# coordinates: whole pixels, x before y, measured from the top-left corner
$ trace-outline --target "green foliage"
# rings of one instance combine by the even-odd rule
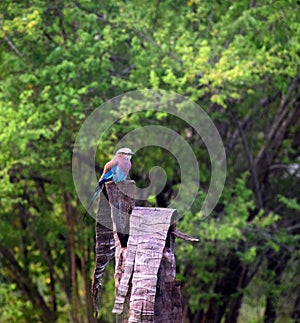
[[[26,318],[31,320],[33,323],[37,318],[33,314],[33,310],[32,305],[30,301],[23,301],[19,299],[16,300],[16,295],[19,295],[15,284],[0,284],[0,296],[1,312],[0,314],[1,322],[26,322]]]
[[[288,208],[296,211],[300,211],[300,206],[296,199],[297,198],[288,198],[282,195],[279,195],[278,197],[279,201],[285,204]]]
[[[41,321],[46,317],[35,309],[34,297],[27,287],[34,285],[50,311],[59,315],[58,321],[81,320],[88,315],[85,293],[89,293],[90,276],[94,262],[94,228],[78,221],[82,208],[76,196],[71,173],[71,153],[76,135],[85,117],[104,102],[126,91],[148,88],[170,90],[186,96],[208,111],[219,130],[226,146],[228,158],[228,177],[224,192],[216,209],[209,219],[202,221],[200,210],[210,181],[210,159],[201,139],[193,132],[188,136],[189,125],[162,112],[149,111],[129,114],[111,127],[99,144],[96,159],[101,168],[110,157],[117,142],[130,131],[148,125],[169,126],[183,136],[191,146],[199,162],[202,189],[191,208],[178,225],[182,231],[200,238],[198,246],[178,241],[177,261],[183,286],[185,305],[193,313],[207,310],[213,299],[218,304],[229,304],[230,295],[215,288],[228,273],[232,260],[240,262],[247,272],[255,277],[252,298],[261,282],[257,277],[265,273],[270,253],[283,262],[285,251],[290,253],[290,261],[295,265],[299,251],[299,193],[298,176],[287,171],[289,166],[297,163],[299,147],[299,121],[296,116],[288,118],[298,101],[300,30],[297,0],[217,2],[195,0],[187,1],[103,1],[99,3],[90,0],[16,1],[2,0],[0,6],[0,198],[1,203],[0,250],[5,278],[0,287],[1,321]],[[132,176],[141,188],[149,183],[148,174],[153,165],[160,165],[166,171],[167,183],[162,195],[165,204],[176,195],[180,185],[180,174],[176,160],[160,147],[148,147],[135,156]],[[264,286],[269,295],[279,299],[295,291],[288,285],[286,275],[271,275]],[[107,275],[100,318],[112,320],[113,281]],[[16,285],[17,273],[25,275],[27,284],[21,288]],[[76,283],[70,279],[72,253],[75,260]],[[265,303],[251,305],[247,296],[245,304],[260,310],[256,320],[261,320],[261,308]],[[255,159],[265,147],[268,155],[264,156],[265,165]],[[290,126],[281,133],[276,126],[287,124],[290,119]],[[123,111],[132,112],[130,102],[124,102]],[[158,204],[158,197],[150,196],[149,203]],[[2,255],[8,249],[15,262]],[[99,142],[97,137],[93,143],[84,143],[88,147]],[[247,310],[243,303],[242,321]],[[189,112],[185,106],[177,106],[182,111]],[[76,312],[79,300],[82,308]],[[258,202],[262,194],[263,206]],[[238,290],[247,294],[243,286]],[[289,281],[296,276],[292,271]],[[241,126],[245,139],[237,125]]]

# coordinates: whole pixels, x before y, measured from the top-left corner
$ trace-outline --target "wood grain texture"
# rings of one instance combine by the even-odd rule
[[[124,304],[128,295],[129,286],[131,286],[129,317],[127,322],[131,323],[140,322],[154,322],[154,313],[155,305],[161,308],[165,306],[164,302],[165,298],[160,298],[161,301],[156,304],[156,296],[160,291],[157,284],[159,279],[163,284],[165,278],[158,279],[158,275],[163,257],[166,240],[172,218],[177,211],[172,209],[135,207],[133,210],[130,219],[130,231],[127,249],[127,256],[125,262],[124,273],[121,278],[115,301],[113,312],[120,314],[124,311]],[[173,283],[175,276],[175,259],[173,254],[170,266],[163,266],[162,275],[171,269],[172,273],[168,275]],[[162,322],[158,315],[157,322]],[[165,284],[159,285],[165,289]],[[168,315],[173,319],[174,315]]]
[[[112,221],[110,215],[110,206],[105,195],[101,193],[98,203],[98,207],[96,217],[96,245],[95,249],[96,257],[94,272],[92,278],[91,294],[93,299],[94,304],[94,308],[97,316],[98,312],[100,308],[100,294],[102,286],[102,279],[106,268],[110,261],[114,258],[115,254],[115,241],[112,228]]]
[[[99,294],[102,284],[101,280],[105,269],[110,260],[115,256],[115,300],[113,312],[117,314],[117,323],[146,323],[150,322],[161,323],[180,323],[182,319],[182,309],[180,283],[176,279],[176,263],[174,254],[175,236],[188,241],[198,241],[176,230],[176,224],[172,224],[177,216],[176,209],[160,208],[134,207],[135,182],[128,181],[117,184],[110,182],[106,183],[107,198],[101,198],[98,206],[96,230],[96,265],[93,278],[92,293],[95,303],[96,312],[99,310]]]
[[[117,295],[119,288],[121,277],[123,276],[125,268],[125,262],[128,256],[127,253],[127,243],[129,235],[130,219],[132,210],[133,210],[135,203],[134,195],[135,195],[135,181],[126,181],[119,183],[110,182],[106,183],[106,188],[109,200],[111,212],[111,217],[113,225],[113,231],[115,243],[115,272],[114,276],[115,282],[115,290]],[[128,322],[129,316],[129,303],[131,292],[131,282],[129,282],[126,299],[124,296],[122,316],[117,317],[117,322],[121,322],[123,323]]]
[[[110,204],[111,210],[111,215],[113,223],[113,227],[114,233],[116,233],[122,247],[126,247],[129,233],[129,218],[132,211],[135,205],[135,201],[134,197],[135,193],[135,181],[126,181],[118,183],[110,182],[105,184]]]

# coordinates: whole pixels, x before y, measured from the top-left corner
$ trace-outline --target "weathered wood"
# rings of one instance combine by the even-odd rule
[[[132,284],[132,289],[130,297],[130,305],[128,323],[143,322],[154,322],[154,316],[155,296],[157,292],[157,279],[164,248],[172,217],[177,210],[172,209],[152,208],[141,208],[137,207],[133,209],[130,219],[130,233],[128,243],[127,256],[125,262],[124,274],[122,276],[115,300],[113,312],[119,314],[123,312],[130,284]]]
[[[154,312],[154,322],[157,323],[163,322],[166,323],[182,323],[182,311],[181,292],[181,288],[180,281],[176,280],[176,263],[173,249],[169,247],[165,247],[164,250],[163,255],[158,274],[157,290],[156,294]]]
[[[102,286],[102,279],[106,268],[110,261],[114,258],[115,254],[115,242],[113,233],[112,228],[112,221],[110,215],[110,206],[106,198],[102,192],[98,201],[98,207],[96,217],[96,246],[95,250],[96,254],[96,258],[95,267],[92,280],[91,294],[93,299],[94,304],[94,308],[97,316],[98,312],[100,308],[100,294]]]
[[[106,183],[106,188],[111,209],[111,217],[113,224],[113,229],[115,244],[115,275],[114,273],[116,295],[118,290],[121,278],[123,276],[125,265],[125,261],[127,257],[127,244],[129,233],[130,215],[135,204],[134,194],[135,195],[135,181],[126,181],[119,183],[110,182]],[[127,297],[124,303],[123,311],[122,315],[117,318],[117,322],[127,323],[129,318],[129,302],[131,290],[129,285]]]
[[[200,241],[177,230],[174,220],[177,216],[177,211],[173,209],[140,207],[134,207],[135,202],[134,198],[135,188],[134,181],[128,181],[116,184],[112,182],[105,183],[109,205],[106,199],[100,200],[98,206],[96,230],[96,266],[93,281],[92,291],[97,311],[99,310],[99,292],[101,288],[101,279],[108,263],[115,256],[116,260],[115,269],[115,291],[116,295],[113,312],[117,314],[117,322],[126,323],[182,323],[182,311],[180,282],[176,280],[176,265],[174,251],[175,237],[194,242]]]
[[[115,233],[117,233],[120,243],[123,248],[127,246],[127,242],[129,233],[129,217],[131,212],[134,207],[135,203],[134,195],[135,195],[135,181],[126,181],[118,183],[110,182],[105,184],[111,208],[111,215],[113,222],[113,229]]]
[[[174,252],[175,245],[175,241],[176,223],[173,223],[174,219],[172,219],[172,224],[169,229],[165,246],[158,274],[157,292],[155,302],[155,310],[154,322],[157,323],[163,322],[166,323],[182,323],[182,311],[181,292],[181,288],[180,281],[176,280],[176,262]]]
[[[178,238],[182,239],[186,241],[195,242],[199,242],[200,240],[191,236],[188,235],[180,231],[175,229],[175,230],[171,232],[171,234]]]

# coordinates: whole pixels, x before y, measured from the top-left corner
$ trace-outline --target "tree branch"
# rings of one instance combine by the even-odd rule
[[[271,144],[271,142],[274,142],[276,137],[282,137],[283,133],[287,129],[286,125],[286,121],[290,122],[292,113],[288,108],[290,106],[298,99],[296,98],[289,102],[288,100],[292,92],[295,90],[298,83],[296,77],[291,83],[289,87],[286,95],[282,95],[282,97],[280,105],[274,121],[269,132],[267,136],[267,140],[264,146],[260,150],[255,160],[256,166],[264,156],[268,148]]]
[[[12,50],[20,57],[22,58],[23,56],[22,54],[14,44],[10,38],[6,35],[3,29],[2,28],[2,32],[4,33],[4,38],[7,43]]]
[[[260,189],[259,181],[258,178],[252,153],[249,147],[245,133],[238,120],[234,112],[231,109],[231,114],[236,124],[237,128],[242,140],[243,144],[247,157],[251,172],[253,182],[257,199],[258,206],[259,210],[263,208],[263,204],[262,195]]]
[[[197,238],[195,238],[184,233],[178,230],[175,230],[170,233],[172,234],[176,237],[182,239],[186,241],[194,242],[198,242],[201,241]]]

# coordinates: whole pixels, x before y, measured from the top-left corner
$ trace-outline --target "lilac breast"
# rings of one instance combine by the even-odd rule
[[[112,168],[113,175],[113,179],[116,183],[117,182],[125,181],[129,172],[130,168],[131,168],[131,164],[130,160],[124,159],[120,160],[119,160],[117,165],[116,166]]]
[[[129,159],[124,159],[126,158],[119,160],[119,163],[118,164],[121,170],[122,170],[127,176],[131,167],[131,163]]]

